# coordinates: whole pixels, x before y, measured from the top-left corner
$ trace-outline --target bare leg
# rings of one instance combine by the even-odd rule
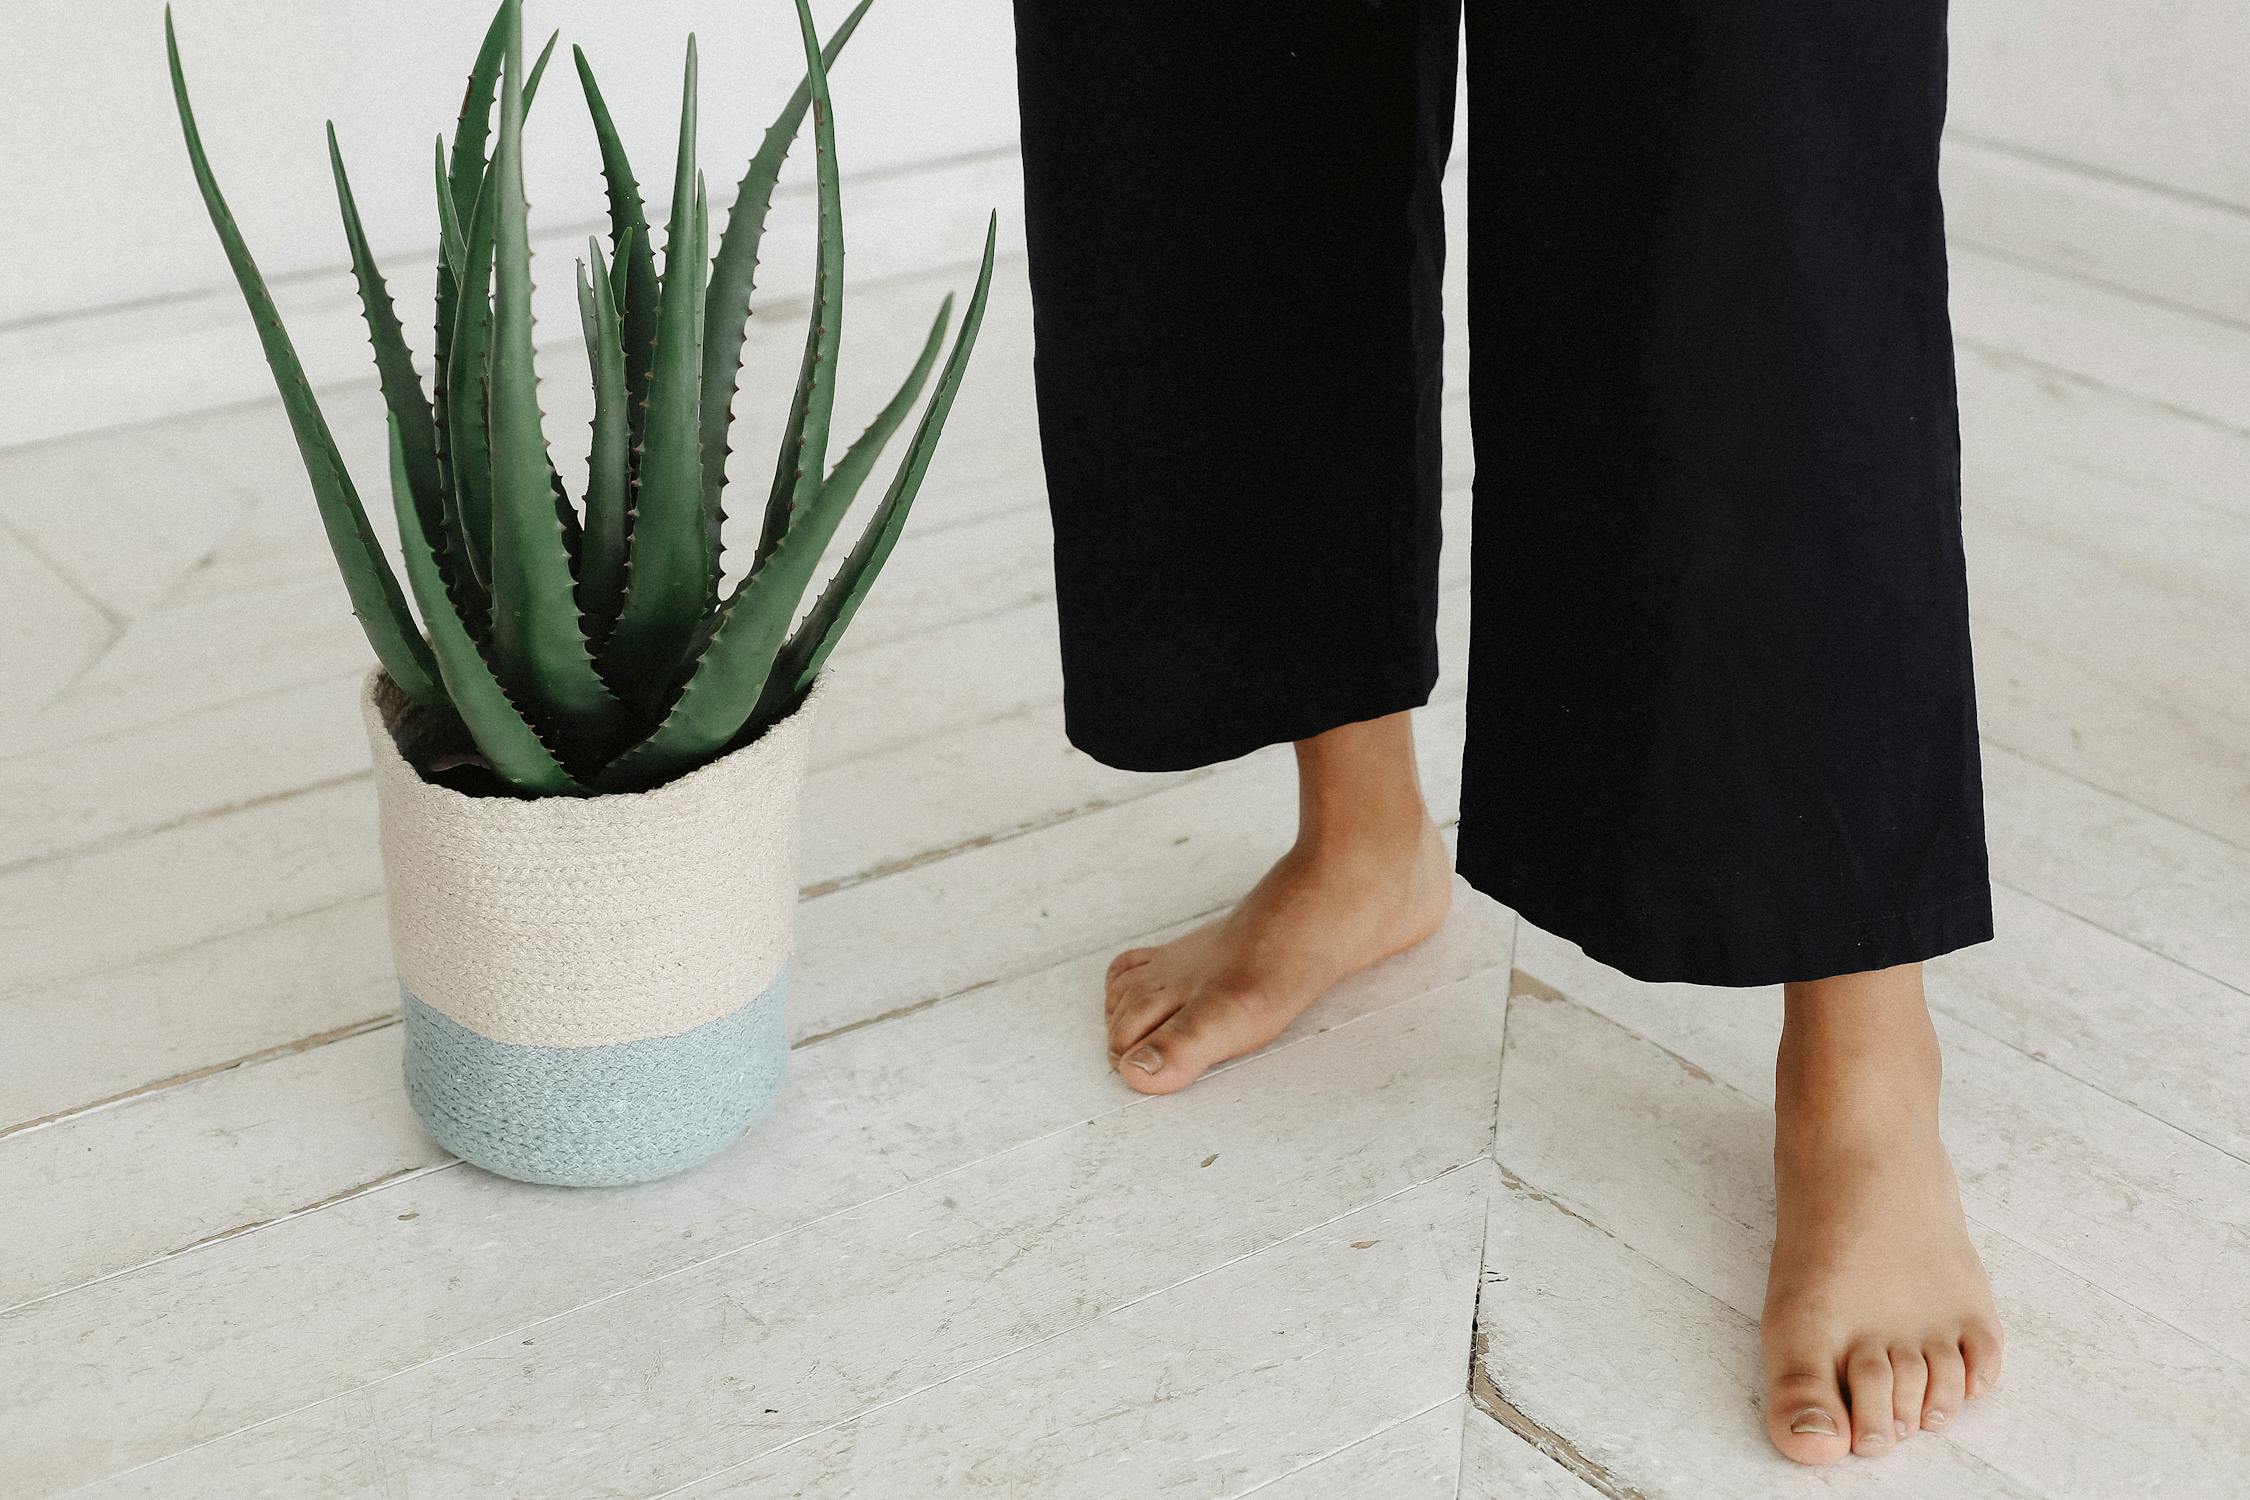
[[[1783,1455],[1810,1465],[1884,1453],[1922,1428],[1939,1429],[1959,1414],[1963,1400],[1989,1391],[2001,1368],[2001,1334],[1987,1279],[1966,1230],[1956,1179],[1939,1137],[1940,1052],[1923,996],[1920,964],[1786,986],[1786,1020],[1777,1063],[1775,1170],[1778,1220],[1763,1321],[1768,1433]]]
[[[1110,1056],[1127,1083],[1144,1094],[1177,1092],[1219,1062],[1264,1046],[1338,980],[1425,939],[1443,923],[1451,897],[1451,859],[1421,797],[1408,713],[1345,725],[1296,744],[1301,816],[1295,844],[1232,912],[1159,947],[1125,950],[1110,965],[1105,1000]]]

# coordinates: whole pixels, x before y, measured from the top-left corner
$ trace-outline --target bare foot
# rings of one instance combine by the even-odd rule
[[[1999,1378],[2002,1340],[1989,1284],[1967,1232],[1956,1180],[1938,1131],[1939,1047],[1922,996],[1919,964],[1787,987],[1787,1018],[1777,1068],[1776,1229],[1763,1322],[1768,1433],[1782,1455],[1805,1464],[1832,1464],[1847,1452],[1876,1457],[1923,1429],[1941,1430]]]
[[[1142,1093],[1165,1094],[1183,1089],[1216,1064],[1268,1044],[1333,984],[1428,937],[1442,925],[1451,901],[1452,860],[1419,795],[1408,716],[1402,713],[1329,731],[1297,745],[1300,776],[1300,832],[1296,843],[1233,911],[1162,946],[1120,952],[1109,969],[1105,1000],[1110,1058],[1127,1084]]]

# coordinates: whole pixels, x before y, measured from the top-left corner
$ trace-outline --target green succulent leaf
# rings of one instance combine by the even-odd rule
[[[781,652],[753,720],[778,718],[809,689],[892,551],[933,456],[981,326],[993,273],[997,215],[990,218],[982,266],[961,330],[890,487],[848,557]],[[951,301],[950,294],[941,308],[938,323],[942,330]]]
[[[472,66],[457,122],[449,175],[457,213],[471,205],[481,186],[487,164],[486,147],[506,42],[505,9],[496,9]]]
[[[327,535],[354,608],[383,667],[410,698],[425,704],[443,703],[444,695],[429,647],[418,632],[396,578],[372,530],[275,305],[216,182],[189,102],[172,17],[166,8],[166,45],[174,99],[198,188],[254,322],[302,457]]]
[[[475,209],[490,169],[486,151],[505,50],[504,6],[488,26],[465,90],[449,164],[441,169],[440,214],[442,251],[436,275],[437,344],[432,389],[437,455],[449,537],[450,576],[472,629],[483,630],[487,611],[483,598],[489,537],[486,396],[481,370],[489,313],[487,271],[470,267]],[[472,273],[486,289],[471,330],[479,378],[474,389],[463,394],[473,402],[476,430],[468,434],[465,452],[456,454],[450,427],[457,421],[451,361],[463,302],[463,283]],[[527,114],[559,36],[551,34],[523,87],[523,108]]]
[[[557,728],[566,746],[587,746],[609,730],[616,704],[596,672],[580,626],[568,542],[538,405],[531,312],[531,266],[521,153],[522,126],[520,0],[505,0],[508,37],[503,66],[498,141],[484,196],[494,200],[494,296],[490,383],[492,639],[496,670],[513,695]]]
[[[439,172],[448,189],[440,195],[441,223],[450,220],[454,226],[449,243],[462,243],[458,225],[472,211],[489,165],[485,153],[504,50],[503,11],[496,11],[471,70],[461,107],[450,163]],[[459,263],[465,253],[465,243],[461,252],[441,259],[437,298],[439,352],[451,346],[454,293],[462,272]],[[523,89],[523,109],[528,113],[547,63],[559,38],[559,31],[550,36]]]
[[[612,680],[659,694],[712,605],[715,543],[704,522],[698,424],[705,229],[701,227],[707,208],[694,163],[697,116],[696,48],[692,36],[688,45],[672,208],[667,235],[659,323],[633,500],[625,597],[617,626],[605,645],[604,664]]]
[[[574,46],[574,59],[599,146],[611,221],[613,298],[621,310],[621,342],[624,351],[631,447],[636,453],[641,446],[645,409],[658,326],[660,289],[649,228],[640,191],[624,148],[583,51]]]
[[[485,148],[505,40],[501,11],[495,11],[467,79],[441,195],[441,225],[449,209],[456,226],[472,222],[487,165]],[[452,422],[450,357],[456,337],[461,285],[467,276],[468,243],[464,233],[459,254],[450,258],[441,253],[436,276],[433,399],[440,457],[449,491],[458,485],[448,429]],[[469,571],[473,582],[482,579],[480,558]],[[454,530],[460,532],[459,503],[454,502]],[[454,550],[466,553],[465,538],[456,538],[464,543]]]
[[[685,685],[658,728],[647,740],[622,755],[605,774],[616,784],[661,780],[718,754],[753,724],[797,609],[822,556],[885,443],[903,421],[935,364],[950,311],[950,298],[942,307],[917,362],[899,389],[847,451],[788,534],[755,569],[728,602]]]
[[[722,503],[732,406],[738,387],[761,243],[776,183],[811,100],[811,81],[808,73],[768,128],[739,185],[712,263],[710,295],[704,323],[704,363],[701,422],[706,505],[714,531],[724,522]],[[823,62],[831,67],[873,1],[861,0],[835,30],[823,51]]]
[[[433,354],[431,391],[432,439],[443,524],[438,532],[446,575],[465,622],[480,636],[488,626],[489,610],[471,560],[458,502],[450,432],[448,368],[453,330],[457,313],[459,283],[465,271],[467,247],[448,176],[446,142],[441,132],[435,144],[435,188],[441,231],[441,252],[436,271],[436,347]]]
[[[492,334],[491,284],[498,195],[489,182],[478,195],[471,218],[451,340],[445,355],[445,428],[452,496],[468,572],[480,589],[491,590],[491,459],[489,429],[489,359]]]
[[[559,29],[551,33],[525,79],[522,88],[522,111],[528,115],[538,91],[542,77],[559,39]]]
[[[444,136],[441,132],[436,139],[435,164],[436,197],[440,219],[442,262],[440,271],[457,281],[461,274],[466,253],[463,231],[446,172],[446,152]]]
[[[819,230],[814,284],[800,369],[779,452],[753,568],[782,541],[797,511],[820,485],[825,468],[841,322],[843,248],[840,207],[840,189],[827,78],[807,0],[795,0],[805,49],[814,131]]]
[[[434,535],[443,536],[444,513],[431,412],[383,275],[366,237],[332,122],[328,123],[327,136],[331,166],[354,275],[375,358],[381,392],[401,440],[405,472],[425,527]]]
[[[587,260],[578,264],[578,300],[594,387],[594,410],[586,499],[585,536],[580,574],[580,604],[594,638],[599,641],[613,628],[622,604],[627,552],[627,517],[629,470],[625,380],[618,316],[610,278],[597,241],[589,237]],[[633,231],[625,231],[629,247]]]
[[[390,430],[394,501],[401,531],[406,572],[424,616],[430,623],[436,665],[443,678],[443,702],[450,702],[482,756],[504,780],[523,791],[542,794],[583,794],[587,789],[569,774],[512,701],[449,604],[431,535],[425,530],[403,469],[400,437],[394,421]]]

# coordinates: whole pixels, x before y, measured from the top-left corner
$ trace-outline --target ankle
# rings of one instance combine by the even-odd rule
[[[1409,715],[1398,713],[1377,719],[1348,724],[1296,743],[1299,813],[1298,848],[1315,857],[1392,859],[1417,851],[1431,822],[1421,791]]]
[[[1392,871],[1419,861],[1438,832],[1428,814],[1417,805],[1411,812],[1385,817],[1356,816],[1332,819],[1303,817],[1289,856],[1294,861],[1331,867]]]
[[[1942,1080],[1942,1053],[1922,991],[1918,964],[1896,969],[1786,986],[1784,1030],[1777,1053],[1776,1108],[1795,1113],[1810,1111],[1839,1116],[1865,1111],[1898,1116],[1902,1110],[1927,1112],[1934,1122],[1936,1097]]]

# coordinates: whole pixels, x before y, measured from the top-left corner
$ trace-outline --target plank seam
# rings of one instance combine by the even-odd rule
[[[1532,1420],[1505,1396],[1487,1370],[1489,1343],[1483,1312],[1483,1295],[1488,1282],[1487,1258],[1490,1250],[1489,1228],[1479,1253],[1466,1388],[1471,1413],[1483,1412],[1562,1469],[1610,1500],[1648,1500],[1641,1492],[1622,1485],[1607,1468],[1590,1458],[1561,1434]],[[1611,1232],[1546,1195],[1530,1189],[1496,1157],[1498,1106],[1495,1110],[1495,1154],[1490,1156],[1504,1191],[1545,1202],[1614,1240]],[[1505,1020],[1502,1035],[1502,1090],[1505,1086]],[[1468,1438],[1464,1431],[1462,1451],[1464,1460]],[[1514,997],[1511,993],[1509,1008],[1512,1013]]]
[[[2250,331],[2250,324],[2210,307],[2183,301],[2095,273],[2084,266],[2038,256],[1970,233],[1948,234],[1953,247],[2030,270],[2034,270],[2135,303],[2192,318],[2221,327]]]
[[[462,1163],[450,1156],[446,1160],[382,1176],[299,1207],[255,1221],[221,1230],[129,1266],[52,1290],[0,1310],[4,1314],[77,1291],[131,1272],[147,1269],[184,1254],[360,1197],[398,1182],[447,1170]],[[879,1022],[915,1013],[1033,974],[1066,968],[1084,961],[1088,955],[1104,945],[1098,944],[1054,961],[1038,969],[1026,969],[993,976],[954,991],[862,1021],[794,1041],[789,1048],[792,1053],[821,1044]],[[1277,1054],[1323,1035],[1329,1030],[1341,1030],[1443,990],[1449,990],[1493,972],[1499,962],[1474,967],[1430,990],[1403,997],[1374,1008],[1337,1026],[1271,1045],[1256,1052],[1215,1065],[1208,1076],[1216,1076],[1264,1056]],[[207,1072],[225,1072],[236,1066],[255,1065],[349,1039],[345,1036],[324,1034],[318,1039],[304,1039],[304,1045],[284,1045]],[[921,1180],[825,1214],[803,1226],[779,1231],[768,1240],[799,1231],[839,1214],[853,1212],[943,1176],[975,1166],[989,1157],[961,1164],[935,1177]],[[1185,916],[1158,928],[1126,936],[1122,941],[1127,946],[1164,940],[1224,909],[1223,905]],[[1115,1108],[1054,1129],[991,1154],[1001,1156],[1116,1113]],[[401,1023],[396,1013],[372,1018],[350,1034],[359,1035],[384,1030]],[[761,1239],[711,1256],[696,1265],[707,1264],[766,1242]],[[1150,1095],[1124,1102],[1119,1108],[1132,1108]],[[552,1316],[568,1316],[575,1308]],[[666,1278],[660,1277],[639,1285],[647,1285]]]
[[[848,1205],[841,1206],[802,1222],[677,1267],[659,1276],[615,1288],[603,1294],[432,1357],[314,1399],[112,1473],[90,1483],[107,1484],[200,1449],[219,1443],[331,1402],[348,1398],[441,1362],[513,1339],[562,1319],[569,1318],[633,1292],[670,1281],[782,1239],[807,1233],[826,1223],[942,1181],[1132,1109],[1143,1107],[1158,1096],[1135,1095],[1109,1110],[1037,1134],[1004,1149]],[[1039,1346],[1156,1296],[1327,1226],[1335,1221],[1433,1183],[1486,1159],[1478,1156],[1325,1219],[1252,1251],[1248,1251],[1152,1291],[1050,1335],[996,1355],[848,1417],[727,1466],[702,1475],[650,1499],[657,1500],[749,1462],[863,1418],[943,1384],[971,1374],[995,1362]],[[1476,977],[1472,974],[1351,1019],[1340,1026],[1270,1047],[1250,1057],[1232,1060],[1224,1068],[1239,1066],[1345,1030],[1375,1016],[1454,987]],[[354,1196],[367,1196],[403,1182],[460,1166],[456,1159],[389,1178],[379,1185],[363,1188]],[[206,1245],[240,1237],[302,1215],[297,1213],[269,1220],[251,1228],[202,1243]],[[43,1295],[33,1301],[42,1302],[68,1294],[73,1288]],[[130,1272],[114,1272],[82,1285],[92,1285]]]
[[[997,1362],[1022,1355],[1121,1314],[1142,1303],[1167,1294],[1302,1239],[1351,1216],[1382,1205],[1484,1163],[1488,1159],[1479,1155],[1304,1227],[1257,1248],[1234,1255],[1185,1277],[1127,1300],[1096,1315],[952,1373],[823,1427],[702,1475],[654,1495],[650,1500],[663,1500],[764,1457],[860,1421],[900,1403],[977,1372]]]
[[[260,1049],[218,1062],[155,1080],[37,1118],[0,1127],[0,1140],[74,1120],[224,1073],[305,1052],[399,1023],[398,1013],[394,1010]]]
[[[1447,1396],[1416,1411],[1388,1422],[1373,1431],[1345,1443],[1282,1473],[1257,1482],[1247,1489],[1234,1492],[1227,1500],[1242,1500],[1384,1436],[1409,1423],[1417,1420],[1460,1398],[1456,1396]]]
[[[2164,1327],[2231,1364],[2250,1369],[2250,1360],[2212,1343],[2198,1333],[2095,1281],[2051,1253],[1993,1224],[1988,1218],[1969,1211],[1964,1198],[1964,1220],[1970,1225],[2041,1262],[2093,1295],[2106,1298],[2157,1325]],[[1657,1052],[1699,1080],[1726,1091],[1770,1115],[1773,1107],[1709,1072],[1672,1049],[1615,1019],[1594,1005],[1557,991],[1559,1003],[1566,1004]],[[1719,1294],[1646,1255],[1585,1212],[1558,1195],[1534,1188],[1500,1163],[1504,1183],[1521,1186],[1527,1194],[1614,1238],[1626,1249],[1715,1302],[1732,1308]]]
[[[178,1257],[251,1234],[347,1202],[460,1165],[457,1159],[448,1158],[444,1161],[402,1168],[345,1188],[319,1200],[268,1217],[219,1230],[129,1266],[118,1268],[67,1286],[47,1291],[0,1309],[0,1316],[7,1316],[155,1267]]]
[[[1955,331],[1956,345],[1969,348],[2003,366],[2038,370],[2079,383],[2122,401],[2129,401],[2155,411],[2211,429],[2232,438],[2250,438],[2250,429],[2212,414],[2187,407],[2147,392],[2135,390],[1976,335]]]

